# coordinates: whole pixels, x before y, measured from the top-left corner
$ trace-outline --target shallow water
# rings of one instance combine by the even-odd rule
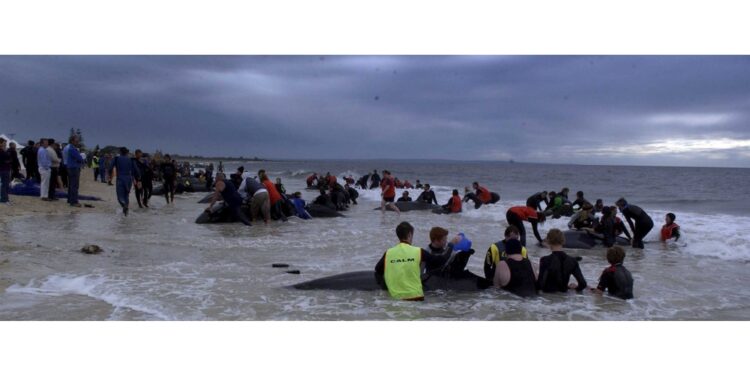
[[[415,244],[427,246],[429,228],[442,225],[454,234],[461,230],[472,240],[477,251],[468,268],[480,275],[486,248],[500,237],[505,224],[504,215],[509,206],[523,203],[521,195],[567,183],[545,182],[543,186],[528,185],[524,194],[520,185],[529,183],[529,176],[512,172],[518,163],[501,172],[519,182],[496,181],[503,198],[500,203],[475,210],[470,206],[460,215],[435,215],[429,212],[389,213],[372,212],[380,197],[377,191],[362,192],[359,205],[352,207],[346,218],[301,220],[248,227],[236,224],[196,226],[193,222],[205,205],[196,204],[203,194],[179,195],[174,206],[165,206],[162,197],[154,197],[151,211],[134,209],[127,219],[118,213],[63,216],[36,216],[17,219],[3,228],[15,243],[30,245],[26,250],[0,252],[7,263],[0,265],[1,278],[11,283],[0,295],[0,320],[442,320],[750,320],[750,290],[744,287],[750,278],[750,236],[746,217],[740,209],[722,213],[717,205],[686,211],[676,210],[688,245],[663,249],[656,228],[647,236],[647,250],[629,250],[625,263],[635,278],[635,299],[627,301],[587,294],[545,295],[527,301],[495,289],[477,293],[429,292],[424,303],[393,302],[385,292],[298,291],[285,286],[347,271],[372,269],[384,250],[395,243],[394,227],[404,219],[416,227]],[[637,171],[646,182],[638,186],[604,188],[604,182],[592,183],[593,188],[569,186],[586,190],[588,199],[596,198],[597,188],[610,193],[606,197],[626,196],[649,212],[658,226],[670,203],[639,203],[660,195],[652,190],[661,183],[649,180],[662,172],[645,168],[647,172]],[[463,185],[475,180],[465,171],[483,167],[450,164],[434,166],[433,175],[421,180],[435,183],[439,201],[444,204],[457,173],[464,173]],[[288,192],[302,189],[306,163],[268,163],[272,177],[283,176]],[[584,258],[581,264],[585,277],[593,287],[606,264],[603,249],[567,251]],[[708,191],[713,186],[679,186],[669,199],[699,201],[718,196]],[[78,249],[90,243],[103,246],[105,254],[83,255]],[[543,236],[551,227],[563,228],[568,220],[549,221],[541,230]],[[301,275],[286,274],[286,269],[272,268],[271,263],[287,263]],[[547,250],[530,246],[530,256],[534,264]],[[698,170],[692,174],[724,173],[728,170]],[[686,181],[699,178],[679,169]],[[355,172],[369,170],[370,166],[356,164]],[[404,163],[403,170],[425,168]],[[547,173],[547,181],[565,179]],[[324,172],[329,165],[320,165],[317,169]],[[315,197],[303,191],[308,201]],[[409,175],[394,168],[397,175]]]

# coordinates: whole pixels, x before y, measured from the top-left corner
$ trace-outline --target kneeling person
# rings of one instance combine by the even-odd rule
[[[602,294],[605,290],[611,295],[623,299],[633,299],[633,279],[631,274],[622,264],[625,257],[625,250],[618,246],[608,248],[606,256],[610,266],[603,271],[600,277],[598,286],[593,291]]]

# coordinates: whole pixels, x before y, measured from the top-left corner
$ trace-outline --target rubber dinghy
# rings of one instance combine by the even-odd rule
[[[431,210],[442,209],[441,206],[419,201],[413,201],[411,202],[395,202],[396,207],[402,212],[414,211]],[[393,211],[392,207],[386,206],[386,210]],[[381,210],[380,206],[373,209],[376,210]]]
[[[383,290],[376,281],[375,274],[373,270],[363,271],[350,272],[317,279],[292,285],[291,288],[302,290],[348,290],[371,291]],[[468,291],[470,292],[483,290],[488,288],[492,285],[486,279],[476,275],[466,269],[459,276],[452,276],[441,274],[433,274],[423,281],[423,287],[425,291],[443,290],[462,291]]]
[[[565,241],[564,248],[573,249],[591,249],[598,246],[602,248],[604,247],[602,236],[597,234],[590,234],[586,231],[568,230],[563,232],[565,237]],[[630,243],[626,238],[620,237],[616,237],[616,245],[625,246],[631,245]]]

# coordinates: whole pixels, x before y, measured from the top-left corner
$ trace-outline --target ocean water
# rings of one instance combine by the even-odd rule
[[[451,191],[477,181],[502,195],[500,203],[475,209],[466,206],[460,215],[436,215],[429,212],[383,213],[373,210],[381,199],[377,190],[360,191],[359,205],[352,206],[344,218],[299,220],[246,227],[239,224],[197,225],[193,222],[205,206],[196,203],[204,194],[178,195],[175,206],[166,206],[162,197],[154,197],[151,210],[134,209],[127,219],[118,213],[63,216],[42,215],[16,219],[2,228],[15,243],[28,244],[28,249],[18,251],[0,250],[2,279],[12,283],[0,295],[0,320],[713,320],[750,320],[750,225],[747,220],[750,207],[750,169],[729,169],[540,165],[513,163],[421,161],[289,161],[244,164],[249,171],[265,168],[272,178],[281,177],[288,192],[302,191],[305,199],[314,200],[313,192],[304,191],[304,178],[313,171],[358,177],[368,171],[388,169],[401,179],[431,183],[441,204],[446,203]],[[563,186],[584,191],[591,202],[600,197],[609,205],[621,196],[645,209],[656,222],[644,250],[628,249],[625,263],[635,279],[635,299],[628,301],[588,294],[543,295],[535,299],[521,299],[499,290],[488,290],[476,293],[436,291],[427,293],[425,303],[411,303],[391,300],[385,292],[331,291],[300,291],[286,287],[296,283],[348,271],[372,269],[385,250],[396,242],[394,229],[400,221],[409,221],[416,227],[415,245],[427,246],[429,228],[442,225],[452,233],[463,232],[472,240],[477,251],[469,263],[469,269],[481,275],[485,249],[503,235],[507,207],[524,204],[527,196],[542,190],[560,190]],[[581,266],[588,283],[594,287],[602,270],[607,266],[603,248],[587,250],[567,250],[570,255],[582,256]],[[681,246],[664,247],[658,240],[658,230],[667,212],[675,212],[685,240]],[[106,250],[102,255],[84,255],[79,250],[84,244],[98,244]],[[567,219],[550,220],[541,227],[542,237],[551,228],[565,228]],[[549,251],[532,245],[528,250],[533,264]],[[271,263],[289,263],[300,275],[287,274],[285,269],[272,268]],[[227,172],[238,165],[228,164]]]

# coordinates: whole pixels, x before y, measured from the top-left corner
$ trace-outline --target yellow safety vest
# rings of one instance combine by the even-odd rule
[[[420,266],[421,258],[421,249],[405,243],[401,243],[387,250],[385,255],[384,278],[389,292],[392,297],[396,299],[411,299],[420,298],[424,296],[421,278],[421,270]]]

